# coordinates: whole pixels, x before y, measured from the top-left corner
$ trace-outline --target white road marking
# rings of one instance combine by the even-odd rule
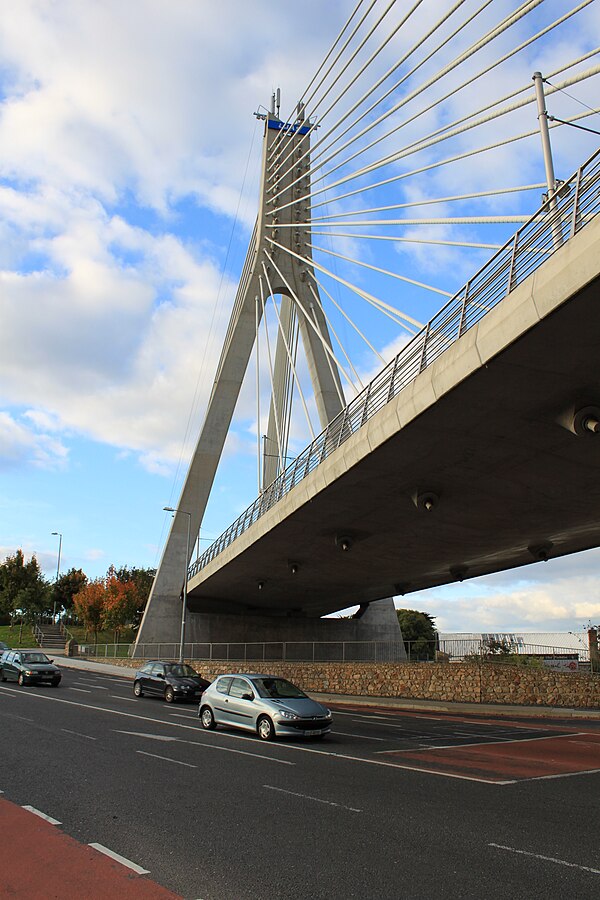
[[[591,770],[586,770],[541,776],[534,776],[527,778],[519,779],[519,782],[539,780],[554,780],[562,778],[574,777],[582,775],[596,774],[600,773],[600,769],[593,769]]]
[[[143,751],[137,750],[136,752],[141,755],[155,758],[177,764],[183,766],[191,768],[197,768],[197,766],[192,764],[187,763],[177,760],[170,758],[165,757]]]
[[[560,865],[600,875],[600,869],[590,867],[547,856],[494,843],[489,843],[488,846],[498,849],[533,858],[543,861],[551,862]]]
[[[211,749],[259,758],[280,764],[291,766],[295,766],[296,763],[263,754],[253,753],[249,751],[243,751],[219,745],[206,743],[199,741],[181,741],[194,746],[199,746]]]
[[[55,826],[63,823],[49,816],[33,807],[25,804],[22,808],[32,813],[46,821],[50,824]]]
[[[62,728],[61,730],[64,732],[92,740],[97,740],[97,738],[74,731],[68,729]]]
[[[155,734],[142,733],[126,731],[119,731],[115,730],[116,734],[117,733],[128,735],[148,738],[160,741],[171,742],[180,740],[176,737],[159,735]]]
[[[76,681],[74,684],[79,685],[83,685],[87,687],[91,687],[97,690],[109,690],[109,688],[104,686],[99,685],[93,682]]]
[[[110,695],[108,696],[114,699],[123,700],[127,702],[131,702],[136,703],[138,698],[124,697],[120,695]]]
[[[146,870],[104,846],[98,843],[90,843],[89,846],[136,872],[138,874],[142,875],[149,874],[149,870]]]
[[[389,716],[385,716],[362,714],[358,714],[354,712],[347,712],[338,710],[334,710],[334,713],[337,717],[338,715],[347,716],[352,716],[356,719],[382,720],[393,718]]]
[[[372,736],[361,735],[350,733],[341,732],[333,729],[332,734],[343,736],[347,736],[359,738],[365,740],[377,741],[381,742],[385,742],[386,740],[385,738],[371,737]]]
[[[344,809],[358,813],[362,812],[363,810],[346,806],[345,805],[299,793],[268,785],[263,785],[264,788],[272,790],[304,799]]]
[[[464,749],[470,749],[471,747],[490,746],[494,746],[527,742],[538,742],[571,737],[570,734],[548,736],[516,738],[514,739],[488,740],[479,742],[474,742],[467,744],[437,745],[429,745],[426,749],[436,750],[455,749],[459,750]],[[382,753],[407,753],[414,752],[414,747],[397,750],[379,751]]]
[[[191,719],[195,720],[199,718],[198,717],[197,715],[193,713],[183,714],[181,713],[171,712],[170,715],[176,717],[187,719]]]
[[[75,687],[71,687],[70,689],[77,692],[88,693],[88,694],[93,692],[90,690]]]

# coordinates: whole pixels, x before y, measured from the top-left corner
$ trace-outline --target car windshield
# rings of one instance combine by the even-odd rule
[[[165,666],[166,673],[170,674],[176,677],[193,677],[197,676],[197,672],[190,666],[186,664],[170,664]]]
[[[42,653],[23,653],[22,656],[22,661],[25,663],[49,663],[50,661],[46,655]]]
[[[290,699],[303,698],[307,696],[303,691],[288,681],[282,678],[261,678],[257,679],[253,679],[253,683],[256,687],[261,697],[273,699]]]

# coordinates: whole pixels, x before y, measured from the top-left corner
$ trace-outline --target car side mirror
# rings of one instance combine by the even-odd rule
[[[243,693],[241,699],[252,701],[254,699],[254,695],[251,693]]]
[[[52,664],[54,663],[54,659],[50,659],[49,661],[51,665]]]
[[[165,677],[164,673],[157,673],[157,677],[161,679],[164,679]]]

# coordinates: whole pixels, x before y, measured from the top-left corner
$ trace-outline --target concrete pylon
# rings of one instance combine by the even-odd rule
[[[328,328],[316,285],[312,277],[310,242],[307,237],[311,215],[310,204],[304,198],[310,195],[310,154],[306,154],[309,128],[301,115],[293,125],[280,120],[273,110],[263,117],[265,124],[259,213],[249,245],[202,429],[193,455],[138,634],[136,646],[141,644],[179,642],[184,565],[189,568],[191,553],[199,531],[267,298],[280,294],[282,298],[267,439],[269,443],[263,466],[263,488],[278,475],[281,456],[281,433],[290,374],[290,339],[297,326],[306,357],[321,427],[325,427],[345,405],[338,369],[334,360]],[[189,640],[204,641],[206,618],[187,612]],[[389,640],[401,640],[396,615],[394,624]],[[225,633],[218,640],[228,641]],[[191,538],[188,545],[188,522]]]

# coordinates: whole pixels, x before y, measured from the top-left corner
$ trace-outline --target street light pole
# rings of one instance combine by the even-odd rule
[[[188,517],[187,531],[186,552],[184,562],[183,600],[182,608],[181,621],[180,639],[179,662],[183,664],[184,658],[185,634],[186,620],[187,594],[188,570],[191,521],[191,513],[177,508],[168,507],[164,507],[165,511],[182,514]]]
[[[56,619],[56,593],[57,585],[59,577],[61,556],[62,540],[62,533],[52,532],[52,535],[59,536],[59,545],[57,563],[57,567],[55,583],[55,592],[53,610],[53,624]]]

